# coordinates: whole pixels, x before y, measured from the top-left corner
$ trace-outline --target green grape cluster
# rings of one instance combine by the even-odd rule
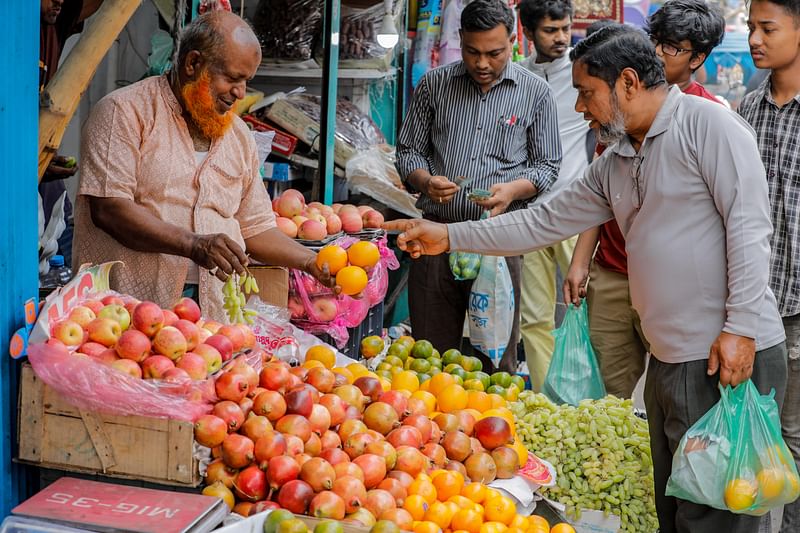
[[[257,312],[250,309],[245,309],[245,305],[247,300],[246,296],[252,293],[257,294],[259,290],[257,283],[254,277],[249,272],[241,276],[235,273],[229,277],[223,287],[224,307],[227,313],[231,323],[253,324]]]
[[[530,451],[553,464],[557,471],[556,486],[545,489],[548,497],[565,505],[569,516],[579,518],[581,509],[590,509],[618,515],[621,520],[621,530],[633,533],[653,533],[659,530],[655,507],[652,462],[647,422],[634,415],[632,401],[609,396],[599,400],[584,400],[576,407],[568,405],[557,406],[542,394],[525,391],[510,406],[514,416],[518,436]]]

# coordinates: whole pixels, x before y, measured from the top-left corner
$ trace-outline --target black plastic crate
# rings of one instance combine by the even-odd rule
[[[381,335],[383,327],[384,315],[384,302],[380,302],[371,308],[362,323],[353,328],[348,328],[349,339],[343,348],[337,348],[342,354],[356,360],[360,359],[360,342],[365,337],[373,335]],[[332,338],[326,334],[316,335],[323,341],[333,346],[336,346]]]

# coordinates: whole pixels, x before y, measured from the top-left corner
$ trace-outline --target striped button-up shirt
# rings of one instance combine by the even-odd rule
[[[485,95],[470,76],[463,63],[459,62],[430,71],[420,80],[398,139],[397,154],[397,169],[404,181],[417,169],[425,169],[433,175],[447,176],[452,182],[461,177],[472,178],[469,188],[488,189],[495,184],[527,179],[535,185],[539,194],[546,192],[557,178],[561,159],[561,150],[556,107],[551,90],[546,82],[519,65],[509,62],[497,83]],[[462,188],[448,204],[438,204],[423,193],[416,205],[425,213],[447,221],[478,220],[484,210],[467,198],[468,188]],[[524,207],[528,201],[514,201],[509,207],[509,211]]]
[[[782,107],[777,106],[771,94],[769,77],[757,89],[745,97],[737,110],[756,132],[761,156],[765,168],[769,190],[773,231],[771,239],[770,276],[770,285],[775,294],[781,315],[785,317],[800,314],[800,93]]]

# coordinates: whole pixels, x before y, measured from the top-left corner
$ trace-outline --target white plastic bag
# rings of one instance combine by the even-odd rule
[[[498,365],[505,351],[512,331],[514,314],[514,290],[510,274],[504,257],[483,256],[479,273],[472,286],[468,307],[470,341],[473,346],[491,358],[495,365]]]

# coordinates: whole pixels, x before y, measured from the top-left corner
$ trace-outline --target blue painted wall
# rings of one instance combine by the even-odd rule
[[[38,289],[37,173],[39,2],[30,1],[4,2],[4,27],[0,35],[0,69],[4,79],[0,86],[0,517],[5,517],[23,494],[23,482],[22,469],[10,461],[15,454],[18,363],[8,356],[8,344],[12,333],[23,324],[23,302],[28,298],[35,297]]]

